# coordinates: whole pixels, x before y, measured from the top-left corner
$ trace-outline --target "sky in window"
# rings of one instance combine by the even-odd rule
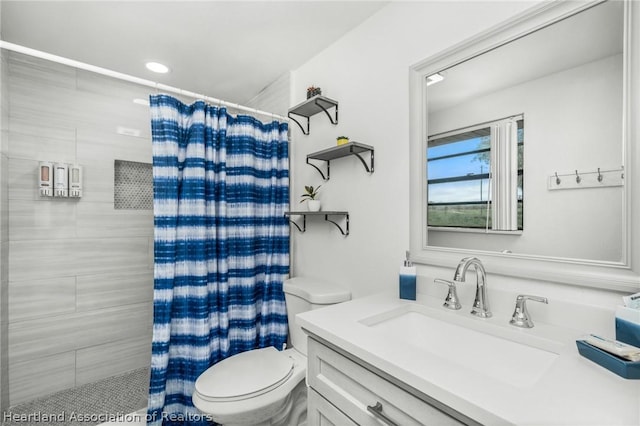
[[[429,197],[429,202],[435,203],[458,202],[470,202],[487,201],[489,193],[489,183],[488,179],[480,180],[456,182],[434,185],[429,185],[428,189]]]
[[[489,184],[487,179],[482,179],[429,185],[429,202],[436,202],[487,201]],[[428,179],[436,179],[472,175],[479,175],[489,172],[489,163],[480,160],[476,153],[439,160],[433,160],[428,163]],[[483,143],[483,136],[458,142],[448,143],[427,149],[427,157],[430,159],[455,154],[459,154],[484,148]]]

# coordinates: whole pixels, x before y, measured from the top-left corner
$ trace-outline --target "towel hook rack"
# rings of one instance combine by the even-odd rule
[[[567,172],[565,175],[556,171],[547,176],[547,189],[552,190],[577,189],[598,188],[624,186],[624,168],[608,169],[600,167],[594,167],[593,171],[580,171],[576,169],[572,172]]]

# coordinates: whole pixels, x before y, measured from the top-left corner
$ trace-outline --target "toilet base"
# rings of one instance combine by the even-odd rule
[[[240,422],[231,420],[225,423],[223,419],[213,419],[217,421],[222,421],[221,426],[301,426],[306,425],[307,409],[307,390],[305,381],[302,380],[279,406],[271,408],[267,414],[262,410],[257,410],[254,412],[246,412],[242,414],[242,418]],[[265,416],[270,417],[264,421]]]

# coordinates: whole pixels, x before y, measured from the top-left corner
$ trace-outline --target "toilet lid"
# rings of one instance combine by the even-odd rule
[[[227,358],[211,367],[199,376],[195,384],[196,390],[202,398],[212,401],[223,400],[227,401],[244,399],[264,393],[278,386],[289,378],[293,371],[293,359],[272,347],[265,348],[247,351]]]

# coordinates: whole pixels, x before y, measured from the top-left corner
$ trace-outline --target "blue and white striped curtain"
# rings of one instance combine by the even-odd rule
[[[275,122],[265,124],[249,116],[231,117],[224,108],[212,106],[200,101],[187,105],[168,95],[152,95],[151,102],[153,157],[155,244],[154,291],[154,318],[148,424],[185,425],[207,424],[193,405],[191,400],[196,378],[210,366],[227,357],[243,351],[270,346],[281,349],[287,338],[287,321],[282,283],[289,271],[289,225],[284,215],[289,199],[289,185],[287,124]]]

